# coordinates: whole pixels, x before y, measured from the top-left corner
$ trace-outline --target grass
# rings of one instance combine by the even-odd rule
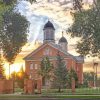
[[[98,95],[94,96],[90,95],[92,96],[86,95],[88,96],[83,95],[85,96],[81,95],[70,95],[62,96],[64,95],[60,96],[48,96],[34,95],[0,95],[0,100],[6,100],[4,99],[11,100],[15,100],[13,99],[21,100],[25,100],[23,99],[28,100],[33,100],[43,98],[54,98],[58,100],[61,100],[65,98],[75,98],[73,99],[78,98],[76,99],[80,98],[78,99],[85,99],[83,100],[87,99],[91,100],[95,99],[96,100],[96,99],[100,100],[100,96],[99,95],[97,96]]]
[[[100,95],[100,88],[94,88],[96,89],[92,88],[79,88],[77,89],[76,89],[74,94],[79,95],[94,95],[92,94],[96,95],[96,94]],[[59,90],[55,89],[48,89],[48,91],[44,90],[42,90],[42,95],[69,95],[73,94],[71,89],[63,89],[61,93],[57,92]]]
[[[8,100],[13,99],[17,99],[15,98],[19,99],[19,100],[24,98],[27,99],[42,98],[61,98],[59,99],[68,98],[75,98],[90,99],[100,99],[100,88],[79,88],[75,90],[77,91],[73,94],[71,90],[72,89],[62,89],[62,92],[61,93],[57,92],[59,90],[55,89],[47,89],[49,90],[42,89],[42,94],[38,94],[28,95],[20,94],[23,93],[23,90],[18,88],[15,89],[15,94],[4,94],[2,95],[1,93],[0,98],[0,100],[5,99],[10,99]]]
[[[100,88],[78,88],[76,89],[74,94],[79,95],[94,95],[92,94],[96,95],[96,94],[100,95]],[[59,94],[58,89],[51,89],[45,90],[47,89],[42,89],[42,93],[43,97],[45,95],[69,95],[73,94],[71,89],[62,89],[62,93],[61,91]],[[15,89],[15,93],[23,93],[23,89],[17,88]],[[37,90],[34,91],[37,92]]]

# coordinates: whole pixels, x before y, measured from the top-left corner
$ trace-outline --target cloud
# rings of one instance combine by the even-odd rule
[[[64,35],[67,39],[69,43],[70,48],[71,48],[75,49],[72,47],[73,43],[73,39],[74,41],[75,45],[77,41],[77,38],[71,39],[69,35],[66,34],[66,31],[69,26],[72,25],[73,21],[73,19],[70,13],[70,9],[68,8],[72,7],[72,3],[70,2],[73,0],[35,0],[38,2],[35,2],[32,4],[28,2],[23,0],[24,1],[22,1],[18,4],[17,8],[22,15],[26,16],[27,20],[30,22],[30,26],[29,30],[30,30],[28,34],[29,37],[28,38],[29,41],[32,46],[31,46],[28,48],[33,47],[34,43],[38,40],[41,41],[43,40],[43,29],[44,25],[48,20],[48,19],[53,23],[56,30],[55,33],[56,33],[55,36],[56,38],[55,39],[57,43],[60,37],[61,39],[62,33],[62,31],[64,31]],[[84,0],[85,2],[88,0]],[[88,1],[89,3],[89,0]]]
[[[66,34],[66,31],[70,24],[71,25],[73,23],[73,19],[70,13],[70,12],[69,8],[72,7],[72,3],[70,2],[73,0],[35,0],[38,2],[31,4],[29,2],[22,0],[24,1],[19,2],[18,6],[17,7],[17,8],[22,15],[26,16],[27,19],[30,23],[29,34],[28,32],[29,38],[28,36],[29,43],[27,43],[25,47],[24,46],[22,52],[20,53],[17,58],[16,62],[23,62],[22,60],[23,56],[25,56],[40,45],[42,44],[34,41],[38,40],[41,41],[43,40],[43,28],[44,24],[48,21],[48,19],[53,23],[56,30],[56,40],[57,42],[62,35],[62,31],[64,31],[64,36],[66,37],[69,44],[67,45],[69,45],[68,50],[69,48],[70,53],[76,55],[75,49],[76,45],[76,42],[80,39],[78,38],[74,38],[74,39],[70,37],[70,36]],[[83,1],[87,3],[90,2],[92,4],[93,1],[91,0],[85,0]],[[91,59],[86,58],[86,59],[89,63],[89,59],[91,62]],[[89,67],[88,71],[90,69]]]
[[[47,21],[48,18],[54,25],[56,29],[56,36],[58,36],[58,34],[61,34],[61,31],[67,30],[68,27],[73,23],[73,19],[71,15],[70,14],[70,9],[68,9],[72,7],[72,0],[35,0],[38,2],[33,2],[33,4],[32,4],[28,2],[23,0],[24,1],[19,2],[17,9],[18,9],[20,13],[21,12],[22,15],[26,16],[26,17],[30,23],[30,30],[28,40],[29,38],[29,42],[35,42],[35,40],[43,40],[43,31],[42,29],[44,25]],[[94,2],[91,0],[85,0],[83,1],[87,3],[90,2]]]
[[[26,16],[26,17],[30,23],[30,32],[28,33],[29,37],[28,36],[29,42],[35,42],[35,40],[43,40],[43,27],[45,23],[46,23],[48,19],[53,23],[56,29],[56,34],[58,35],[59,33],[60,35],[62,30],[66,30],[68,27],[68,25],[72,23],[72,18],[69,11],[65,10],[66,6],[63,6],[67,3],[69,2],[65,0],[37,0],[37,2],[32,4],[32,6],[29,2],[23,1],[19,3],[17,9],[19,9],[19,11],[22,15]]]

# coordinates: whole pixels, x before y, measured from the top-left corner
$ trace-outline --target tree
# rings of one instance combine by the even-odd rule
[[[57,57],[56,68],[55,66],[54,73],[54,77],[53,84],[57,89],[58,87],[58,92],[61,92],[61,89],[65,87],[67,84],[67,75],[68,71],[67,70],[66,65],[63,58],[59,53],[58,51]]]
[[[44,56],[41,62],[39,72],[38,72],[40,76],[41,74],[42,78],[44,78],[45,83],[46,87],[50,81],[51,75],[52,77],[53,65],[50,61],[48,56],[45,57]]]
[[[1,36],[2,48],[4,56],[9,63],[13,63],[17,54],[21,51],[22,46],[24,46],[27,41],[27,34],[26,34],[28,27],[28,22],[24,16],[22,16],[19,14],[15,12],[6,12],[5,14],[4,12],[3,19],[3,26],[1,31],[0,32],[1,35],[0,36]]]
[[[82,9],[83,0],[74,0],[72,1],[73,5],[73,8],[76,10],[80,11],[81,13]]]
[[[2,24],[1,20],[2,22],[2,17],[3,13],[6,13],[4,12],[11,10],[12,8],[13,10],[17,3],[17,0],[0,0],[0,25]]]
[[[22,46],[27,42],[27,35],[26,35],[28,28],[29,24],[25,17],[20,14],[21,13],[14,12],[15,6],[16,8],[17,0],[1,0],[0,3],[0,45],[2,45],[3,54],[6,59],[9,63],[9,65],[13,63],[17,55],[21,50]],[[10,69],[9,72],[10,74]]]
[[[17,1],[19,0],[0,0],[0,29],[1,31],[2,22],[2,18],[3,20],[2,16],[4,13],[8,11],[13,10],[15,9],[18,3],[21,3],[18,1],[23,1],[21,0]],[[25,0],[31,3],[36,2],[36,0]]]
[[[4,65],[3,61],[1,57],[1,53],[0,56],[0,79],[6,78],[5,77],[5,73],[4,66],[2,65]]]
[[[24,72],[23,66],[22,66],[19,72],[13,72],[11,75],[11,77],[16,81],[14,82],[18,84],[17,85],[19,86],[19,88],[22,88],[23,90],[24,86],[24,80],[29,78],[25,71]],[[17,84],[14,84],[15,86]]]
[[[38,2],[35,0],[25,0],[28,1],[32,4],[34,2]]]
[[[76,71],[72,68],[70,70],[68,70],[67,81],[69,87],[71,87],[72,84],[72,79],[74,79],[75,80],[75,83],[77,83],[78,82],[78,77]],[[76,85],[78,85],[76,84]]]
[[[22,67],[17,75],[16,80],[17,83],[19,87],[23,89],[24,87],[24,81],[25,79],[29,79],[28,75],[26,73],[23,69],[23,67]]]
[[[9,62],[9,65],[13,63],[14,63],[14,61],[16,57],[20,52],[22,48],[22,46],[24,46],[26,44],[27,40],[27,36],[26,32],[27,34],[29,24],[25,17],[21,15],[18,13],[11,11],[6,11],[8,12],[4,13],[3,18],[2,29],[0,31],[0,37],[1,47],[3,51],[3,55],[5,59]]]
[[[74,15],[74,22],[72,26],[70,27],[69,32],[71,32],[71,35],[74,36],[81,37],[81,41],[77,43],[77,47],[76,48],[78,53],[79,53],[84,56],[88,55],[88,54],[94,57],[95,56],[96,56],[100,57],[100,32],[99,34],[100,30],[100,16],[99,18],[100,14],[100,0],[97,0],[97,4],[95,0],[94,0],[94,6],[90,7],[92,8],[87,10],[83,10],[80,12],[76,12]]]
[[[16,0],[1,0],[1,3],[4,3],[6,5],[11,5],[16,3],[18,1]]]
[[[94,82],[94,77],[96,77],[96,74],[93,72],[84,72],[83,75],[83,85],[86,87],[88,87],[88,83],[89,81]]]

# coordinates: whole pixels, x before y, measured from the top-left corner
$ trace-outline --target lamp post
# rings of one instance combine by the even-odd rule
[[[94,71],[94,87],[98,86],[97,85],[97,69],[98,63],[96,62],[93,63]],[[96,77],[95,75],[96,73]]]

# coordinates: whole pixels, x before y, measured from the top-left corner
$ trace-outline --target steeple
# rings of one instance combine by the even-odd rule
[[[68,43],[66,39],[63,35],[65,34],[62,32],[62,36],[59,41],[59,45],[60,45],[62,49],[67,51],[67,47]]]
[[[53,25],[49,20],[44,26],[44,30],[43,28],[44,34],[44,38],[43,42],[45,43],[46,42],[55,42],[55,29]]]

